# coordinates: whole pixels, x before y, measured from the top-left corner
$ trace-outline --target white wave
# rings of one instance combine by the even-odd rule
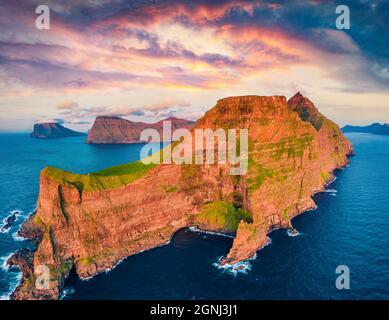
[[[19,241],[17,242],[24,241],[27,239],[18,235],[18,231],[17,231],[13,233],[12,234],[12,239],[13,237],[14,241]]]
[[[227,263],[222,265],[221,263],[220,263],[223,258],[223,256],[218,259],[218,261],[212,264],[215,267],[236,277],[238,273],[241,273],[246,274],[251,270],[252,266],[251,262],[257,259],[257,253],[252,257],[243,261],[238,262],[234,264],[229,264]],[[272,240],[268,237],[267,236],[268,241],[267,243],[260,248],[259,248],[257,252],[267,246],[271,244]]]
[[[290,229],[287,230],[287,235],[291,237],[296,237],[301,235],[303,234],[298,231],[296,230],[295,229],[296,233],[292,233],[292,230]]]
[[[18,235],[18,232],[20,230],[20,226],[19,225],[18,231],[17,231],[12,234],[13,239],[18,242],[28,240],[28,239]],[[34,210],[30,211],[29,212],[25,217],[24,215],[24,220],[22,221],[26,221],[30,216],[36,212],[36,207]],[[21,213],[24,211],[20,211]]]
[[[337,190],[335,189],[327,189],[323,192],[330,193],[337,193]]]
[[[78,278],[82,281],[89,282],[91,280],[93,280],[91,279],[95,276],[90,276],[88,277],[80,277]]]
[[[2,220],[2,225],[0,229],[0,233],[4,234],[9,233],[10,229],[17,223],[14,222],[18,221],[20,216],[23,216],[23,210],[15,209],[17,210],[13,210],[9,211],[9,215]],[[11,225],[10,227],[4,230],[2,229],[7,223],[7,219],[13,215],[15,215],[15,220]]]
[[[59,300],[63,300],[66,297],[75,293],[75,290],[72,288],[66,288],[62,290]]]
[[[192,226],[193,227],[189,227],[188,230],[192,231],[190,232],[201,233],[213,235],[221,236],[229,238],[234,238],[234,236],[223,233],[218,232],[208,231],[202,230],[196,227]]]
[[[10,214],[16,214],[20,215],[23,214],[23,210],[19,210],[18,209],[10,211]]]
[[[9,270],[10,266],[8,265],[7,264],[8,259],[15,253],[10,253],[9,255],[1,257],[0,260],[0,267],[4,272],[5,270],[5,272]]]
[[[300,214],[307,212],[313,212],[317,210],[318,209],[318,205],[315,204],[315,206],[309,209],[304,212],[303,212]]]
[[[235,276],[239,273],[247,274],[250,269],[251,271],[252,266],[250,261],[256,259],[257,255],[255,254],[252,258],[233,264],[223,264],[223,265],[219,262],[221,261],[223,257],[219,257],[218,262],[213,263],[212,265],[217,268]]]
[[[15,275],[12,280],[8,281],[9,284],[10,282],[10,287],[8,292],[0,296],[0,300],[10,300],[10,297],[11,295],[15,290],[21,281],[22,279],[22,272],[19,271],[14,273]],[[10,275],[10,273],[6,274],[9,275]]]
[[[332,179],[333,180],[331,180],[325,184],[325,186],[329,186],[331,184],[338,179],[337,178],[334,174]]]
[[[115,263],[111,268],[108,268],[103,271],[106,273],[108,273],[114,269],[118,266],[125,260],[129,257],[124,257],[122,258]],[[146,251],[148,250],[144,250],[139,252],[140,253],[144,251]]]

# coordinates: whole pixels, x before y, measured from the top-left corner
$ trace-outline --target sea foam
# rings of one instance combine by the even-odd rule
[[[229,238],[235,238],[231,235],[229,235],[224,233],[209,231],[202,230],[196,227],[192,227],[194,226],[188,228],[188,230],[192,232],[199,233],[214,235],[221,236]]]
[[[21,271],[16,271],[8,272],[10,268],[6,263],[11,255],[13,254],[8,255],[10,256],[0,258],[0,262],[2,261],[1,265],[1,269],[7,273],[7,277],[11,279],[6,281],[10,284],[8,292],[3,293],[0,297],[0,300],[9,300],[11,295],[15,290],[21,281],[23,276]]]
[[[291,237],[296,237],[301,235],[303,234],[298,231],[296,230],[295,229],[296,233],[291,233],[293,232],[289,229],[287,229],[287,235]]]
[[[223,256],[219,257],[218,261],[212,264],[214,267],[234,276],[237,276],[239,273],[246,274],[250,271],[252,267],[252,263],[251,262],[257,259],[257,252],[254,256],[248,259],[232,264],[223,264],[223,265],[220,263],[223,258]],[[258,251],[271,244],[271,239],[267,237],[268,241],[265,245],[261,247]]]
[[[6,264],[9,259],[13,254],[14,253],[10,253],[9,255],[1,257],[0,260],[0,269],[6,272],[7,271],[9,270],[10,266]]]

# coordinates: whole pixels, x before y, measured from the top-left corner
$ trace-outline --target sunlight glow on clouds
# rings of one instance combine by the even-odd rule
[[[372,110],[388,107],[389,69],[389,58],[383,54],[385,47],[374,39],[388,40],[370,21],[388,21],[379,16],[386,4],[378,3],[374,11],[363,3],[349,4],[352,13],[353,27],[348,33],[334,29],[335,1],[291,1],[281,5],[279,1],[184,1],[165,0],[159,1],[74,1],[47,1],[52,13],[50,30],[40,31],[34,28],[36,0],[18,1],[5,0],[0,3],[1,12],[8,12],[0,16],[0,116],[0,130],[12,128],[26,129],[26,117],[32,120],[43,117],[62,118],[71,123],[91,122],[96,115],[115,115],[139,119],[157,118],[172,114],[193,119],[215,104],[216,100],[225,96],[245,94],[270,95],[274,94],[291,95],[300,90],[311,98],[326,113],[342,124],[349,122],[389,121],[389,116],[369,112],[369,105],[361,105],[360,101],[370,101]],[[337,111],[332,106],[355,106],[358,116]]]

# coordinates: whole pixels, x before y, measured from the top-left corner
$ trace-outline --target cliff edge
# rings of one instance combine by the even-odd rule
[[[235,236],[231,250],[221,263],[230,264],[253,257],[259,249],[268,242],[267,234],[275,228],[290,228],[293,217],[315,206],[312,195],[324,190],[324,185],[331,180],[333,170],[348,165],[348,155],[352,154],[352,146],[335,123],[323,116],[309,99],[298,93],[288,101],[283,96],[249,96],[223,98],[196,123],[195,128],[247,128],[249,135],[249,161],[248,174],[241,176],[230,176],[227,165],[146,165],[140,162],[118,166],[87,175],[74,174],[53,168],[45,168],[40,175],[40,190],[36,214],[23,226],[22,233],[36,239],[38,243],[31,266],[13,295],[13,299],[58,299],[65,279],[73,267],[81,278],[87,278],[111,268],[123,258],[168,242],[177,230],[190,226],[227,233]],[[49,289],[41,290],[36,289],[37,269],[43,265],[50,269]]]

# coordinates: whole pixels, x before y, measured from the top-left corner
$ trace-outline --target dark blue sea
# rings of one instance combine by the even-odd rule
[[[348,168],[336,172],[337,180],[327,187],[328,191],[314,196],[318,208],[294,218],[293,225],[301,233],[296,237],[290,237],[285,230],[275,230],[269,236],[272,243],[259,251],[255,260],[248,262],[249,271],[235,274],[217,267],[217,260],[227,253],[232,243],[232,238],[184,230],[179,231],[169,244],[129,257],[108,273],[103,273],[88,281],[80,281],[73,272],[66,283],[67,293],[64,299],[389,299],[389,137],[356,133],[347,135],[354,145],[356,154]],[[137,160],[142,145],[116,145],[100,146],[86,145],[83,137],[69,138],[58,140],[37,140],[29,138],[28,134],[0,134],[0,222],[15,210],[20,212],[15,223],[7,233],[0,233],[0,297],[6,299],[17,284],[20,274],[17,269],[8,269],[2,264],[8,256],[29,243],[16,238],[15,233],[22,222],[35,208],[39,184],[39,170],[48,165],[82,173],[98,170],[109,166]],[[338,275],[334,272],[339,265],[347,265],[350,271],[350,290],[338,290],[334,284]]]

